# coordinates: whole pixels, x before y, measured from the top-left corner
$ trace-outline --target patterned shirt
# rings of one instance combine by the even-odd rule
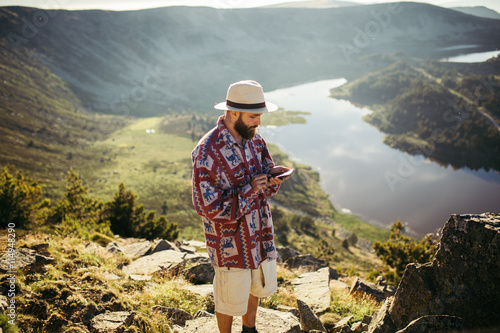
[[[202,218],[206,241],[207,249],[212,265],[222,267],[234,267],[248,269],[257,269],[265,259],[275,260],[277,256],[274,240],[274,232],[271,214],[267,198],[275,194],[279,190],[279,185],[269,186],[264,190],[255,193],[251,186],[251,180],[254,175],[261,174],[267,174],[273,168],[274,164],[265,141],[257,132],[253,139],[245,142],[243,147],[237,143],[223,123],[224,116],[220,116],[217,126],[206,134],[200,141],[192,153],[193,173],[192,177],[193,203],[197,212]]]

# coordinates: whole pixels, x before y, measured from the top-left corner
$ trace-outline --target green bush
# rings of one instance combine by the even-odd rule
[[[38,215],[39,211],[47,206],[51,201],[42,197],[42,190],[40,185],[27,174],[25,175],[22,171],[18,171],[14,177],[10,172],[14,171],[14,166],[6,166],[1,170],[0,179],[0,228],[6,228],[10,225],[15,225],[16,228],[26,228],[37,223]]]
[[[398,284],[408,263],[424,263],[432,261],[436,250],[436,247],[429,237],[424,237],[420,243],[402,234],[403,226],[402,222],[398,219],[398,221],[392,224],[390,238],[386,243],[376,242],[374,244],[374,249],[378,257],[388,266],[394,269],[394,271],[383,274],[388,282],[393,281]]]

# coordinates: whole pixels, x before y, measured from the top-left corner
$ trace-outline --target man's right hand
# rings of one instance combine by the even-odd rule
[[[258,192],[263,189],[266,189],[267,187],[267,181],[268,179],[266,174],[259,174],[254,177],[251,182],[252,189],[256,192]]]

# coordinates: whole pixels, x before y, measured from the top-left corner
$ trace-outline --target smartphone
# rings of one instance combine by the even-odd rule
[[[281,179],[291,175],[294,171],[294,169],[290,169],[290,170],[284,172],[280,172],[271,174],[268,174],[268,178],[270,178],[277,177]]]

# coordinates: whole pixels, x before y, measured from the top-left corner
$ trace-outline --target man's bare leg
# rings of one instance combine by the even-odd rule
[[[259,303],[259,298],[254,296],[251,293],[248,301],[248,305],[247,312],[242,318],[242,324],[245,326],[250,328],[255,327],[256,323],[256,316]]]
[[[217,322],[220,333],[231,333],[231,332],[233,317],[231,316],[216,312],[216,314]]]

